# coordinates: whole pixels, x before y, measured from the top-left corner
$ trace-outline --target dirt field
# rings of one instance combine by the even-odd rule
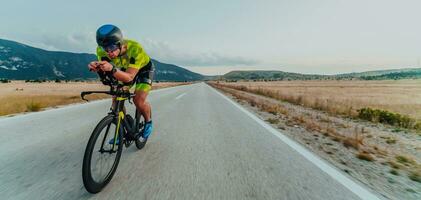
[[[108,86],[105,86],[98,82],[79,82],[57,83],[53,82],[39,83],[26,83],[23,81],[14,81],[10,83],[0,83],[0,116],[23,112],[38,111],[47,107],[51,107],[80,102],[84,102],[80,98],[80,92],[91,90],[108,90]],[[169,82],[153,83],[153,89],[156,89],[175,86],[177,85],[188,84],[188,83]],[[88,97],[91,100],[100,99],[110,97],[107,95],[99,95],[95,94]]]
[[[260,89],[275,92],[281,97],[298,99],[304,104],[312,105],[317,104],[329,104],[337,109],[347,110],[349,109],[356,110],[365,107],[383,109],[407,115],[417,119],[421,119],[421,80],[389,80],[385,81],[288,81],[266,82],[239,82],[229,83],[221,82],[221,84],[236,86],[243,86],[252,89]]]

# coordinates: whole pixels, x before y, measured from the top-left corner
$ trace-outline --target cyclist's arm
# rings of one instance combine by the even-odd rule
[[[136,75],[139,70],[134,68],[126,68],[128,69],[124,72],[120,70],[116,69],[118,70],[113,74],[116,79],[123,82],[130,82],[134,79]]]
[[[130,67],[125,71],[127,72],[120,71],[122,70],[117,69],[117,71],[113,74],[116,79],[123,82],[129,82],[133,80],[139,70],[135,68],[133,70],[132,67]],[[101,69],[104,71],[111,71],[112,69],[111,60],[109,59],[104,51],[102,51],[100,47],[97,47],[97,56],[99,63],[103,64],[102,65]]]
[[[116,72],[112,75],[118,80],[124,82],[131,82],[134,78],[136,75],[138,71],[138,69],[129,67],[126,71],[127,72],[122,71],[117,68],[116,67]],[[112,71],[113,67],[114,66],[110,63],[106,61],[99,61],[101,70],[104,71]]]

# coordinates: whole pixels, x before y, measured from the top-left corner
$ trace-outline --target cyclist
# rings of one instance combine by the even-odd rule
[[[98,61],[92,61],[88,66],[91,71],[101,70],[105,72],[111,72],[116,79],[135,88],[135,96],[133,99],[134,104],[141,113],[145,120],[145,124],[142,135],[144,139],[148,138],[152,132],[151,106],[146,99],[148,94],[151,89],[154,72],[154,66],[150,58],[139,43],[132,40],[124,39],[121,30],[117,27],[109,23],[98,28],[96,35],[96,39],[98,46],[96,50]],[[111,139],[108,143],[112,144],[115,139]],[[113,104],[115,101],[113,97]]]

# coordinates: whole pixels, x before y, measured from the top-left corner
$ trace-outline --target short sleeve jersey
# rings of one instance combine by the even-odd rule
[[[97,56],[99,61],[103,61],[105,60],[111,62],[117,67],[125,71],[127,68],[131,68],[140,69],[148,64],[150,60],[150,58],[146,53],[142,47],[138,42],[131,40],[124,40],[127,45],[127,49],[125,54],[117,57],[113,59],[110,59],[107,54],[102,48],[98,46],[97,49]]]

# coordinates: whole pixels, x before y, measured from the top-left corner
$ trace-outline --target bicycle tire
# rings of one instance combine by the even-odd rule
[[[103,181],[97,183],[92,176],[91,165],[92,154],[97,140],[103,129],[107,127],[108,125],[113,123],[116,124],[116,117],[112,115],[108,115],[101,120],[97,125],[93,131],[86,147],[83,161],[82,172],[83,183],[87,191],[94,194],[100,192],[111,180],[116,171],[121,157],[123,146],[123,138],[122,140],[123,130],[121,126],[118,134],[120,143],[117,150],[115,159],[110,170],[107,174]]]
[[[136,147],[140,150],[144,148],[148,139],[144,139],[143,141],[140,141],[140,138],[135,141]],[[143,125],[144,127],[145,120],[143,120]],[[150,115],[152,118],[152,109]],[[142,128],[144,128],[143,126]]]
[[[142,141],[139,140],[141,139],[137,139],[135,142],[136,146],[138,149],[139,150],[143,149],[145,146],[148,139],[145,139]]]

